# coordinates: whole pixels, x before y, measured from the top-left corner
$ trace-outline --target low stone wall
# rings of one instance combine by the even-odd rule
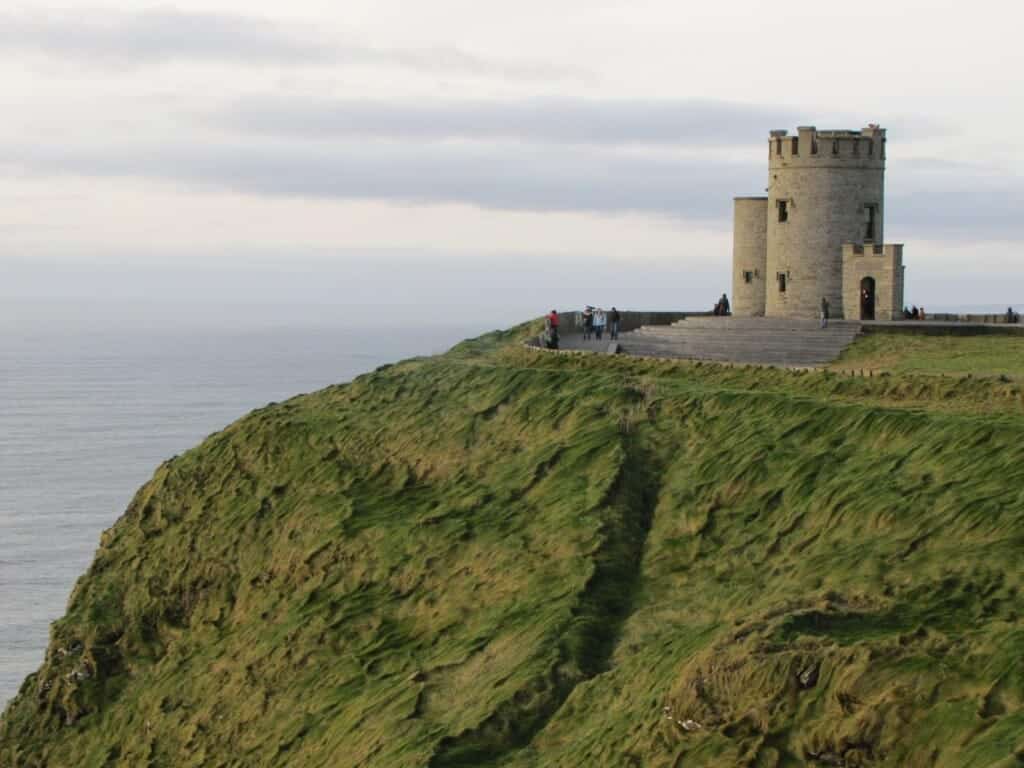
[[[1004,317],[1002,322],[989,321],[985,322],[961,320],[948,321],[930,315],[928,320],[903,320],[887,322],[865,322],[860,326],[863,334],[903,334],[956,336],[995,335],[1024,335],[1024,325],[1006,323]]]
[[[926,321],[963,322],[968,323],[1010,324],[1008,320],[1005,312],[997,314],[963,314],[941,313],[928,313]],[[1019,315],[1014,323],[1019,324]]]

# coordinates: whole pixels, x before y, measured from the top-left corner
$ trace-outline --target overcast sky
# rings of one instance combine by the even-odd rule
[[[492,310],[498,322],[584,301],[640,307],[703,307],[730,284],[732,196],[762,192],[766,183],[765,141],[772,128],[858,128],[872,121],[889,128],[886,240],[906,243],[907,300],[937,306],[1024,301],[1024,100],[1020,96],[1022,5],[1008,0],[891,0],[885,4],[648,0],[454,0],[238,1],[124,2],[5,3],[0,11],[0,270],[0,298],[59,301],[122,299],[178,306],[292,304],[361,308],[380,306],[397,317],[432,305],[431,323]]]

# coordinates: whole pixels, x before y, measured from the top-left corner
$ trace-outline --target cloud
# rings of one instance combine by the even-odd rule
[[[0,13],[0,50],[29,51],[107,66],[152,64],[172,60],[201,61],[227,61],[396,67],[423,72],[534,80],[590,77],[584,71],[559,68],[544,62],[502,60],[479,56],[454,46],[395,49],[327,39],[319,30],[275,22],[265,18],[223,13],[196,13],[173,10],[148,10],[137,12],[92,9],[78,12],[22,13]]]
[[[22,14],[0,14],[0,49],[35,50],[64,57],[115,62],[127,61],[140,62],[184,58],[190,59],[245,60],[255,59],[312,61],[328,59],[332,53],[326,45],[295,34],[267,20],[236,15],[211,13],[198,14],[167,10],[153,10],[135,13],[93,9],[76,13]]]
[[[757,189],[763,175],[757,167],[641,153],[607,152],[585,147],[560,148],[507,143],[445,143],[426,145],[381,141],[376,142],[286,143],[186,143],[167,145],[121,145],[114,147],[34,146],[0,152],[0,160],[32,172],[108,177],[136,177],[194,183],[258,195],[293,197],[382,200],[405,204],[466,203],[489,209],[547,211],[645,212],[700,219],[720,219],[729,215],[732,195]]]
[[[767,174],[764,164],[754,159],[732,162],[719,152],[681,154],[656,148],[640,150],[590,145],[531,144],[512,141],[472,142],[354,141],[259,140],[197,141],[162,144],[127,143],[114,146],[30,145],[0,151],[0,161],[23,173],[111,178],[124,177],[174,182],[267,197],[382,201],[406,205],[460,203],[493,210],[547,212],[639,213],[694,221],[725,230],[731,225],[733,196],[763,192]],[[890,239],[1024,240],[1024,219],[1018,214],[1024,201],[1024,184],[974,167],[939,173],[917,163],[901,167],[887,195],[886,229]]]
[[[951,174],[937,177],[930,173],[918,174],[910,171],[897,185],[890,184],[886,197],[886,240],[893,241],[906,237],[907,233],[932,239],[945,238],[958,241],[1024,240],[1024,220],[1019,213],[1024,207],[1024,186],[1019,179],[994,178],[965,171],[962,175]]]
[[[313,137],[311,138],[363,137],[429,140],[460,138],[478,140],[507,139],[529,142],[576,144],[640,144],[669,145],[684,149],[690,146],[721,146],[758,147],[766,141],[769,127],[788,127],[804,122],[804,113],[777,107],[698,100],[689,101],[540,99],[512,101],[458,101],[424,104],[404,104],[367,100],[335,101],[313,101],[302,99],[262,98],[238,102],[213,118],[223,127],[251,134]]]

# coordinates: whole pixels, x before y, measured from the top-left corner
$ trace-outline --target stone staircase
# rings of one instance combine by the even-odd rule
[[[618,351],[629,355],[703,360],[723,362],[798,367],[819,367],[833,362],[861,331],[861,323],[854,321],[830,321],[827,329],[821,329],[818,320],[773,318],[725,317],[693,317],[664,326],[644,326],[634,331],[621,334]]]

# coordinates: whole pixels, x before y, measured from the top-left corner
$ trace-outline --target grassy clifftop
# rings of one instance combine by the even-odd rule
[[[53,633],[44,666],[27,680],[0,723],[0,765],[7,766],[676,766],[1024,766],[1024,400],[1016,380],[898,375],[871,378],[535,353],[513,344],[521,329],[465,343],[443,357],[408,361],[326,390],[261,409],[159,468],[103,542]]]

